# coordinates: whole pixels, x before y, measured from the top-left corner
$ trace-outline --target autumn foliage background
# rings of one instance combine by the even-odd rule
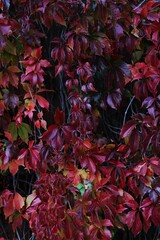
[[[119,0],[40,0],[0,0],[0,7],[0,219],[0,239],[75,240],[107,240],[130,239],[156,240],[159,234],[160,214],[160,98],[160,68],[159,53],[160,5],[159,1]]]

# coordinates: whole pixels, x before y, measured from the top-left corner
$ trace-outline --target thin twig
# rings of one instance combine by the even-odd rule
[[[121,129],[121,128],[113,126],[107,123],[107,127],[108,126],[111,128],[116,129],[120,131]]]
[[[135,97],[136,96],[133,96],[130,101],[124,114],[123,125],[125,124],[127,114],[130,107]]]
[[[140,4],[133,9],[134,10],[138,9],[142,4],[146,2],[146,0],[143,0]]]
[[[65,113],[65,103],[64,105],[65,102],[63,92],[63,78],[61,73],[59,74],[60,82],[60,93],[61,103],[62,109]]]
[[[63,92],[66,102],[65,100],[66,105],[67,113],[68,111],[68,116],[67,123],[71,122],[70,121],[70,111],[68,102],[68,98],[66,93],[65,88],[63,88]]]
[[[18,240],[21,240],[21,238],[17,229],[16,228],[16,233]]]
[[[7,234],[3,225],[1,221],[0,222],[0,227],[1,227],[3,232],[6,239],[7,240],[8,238]]]
[[[158,239],[160,232],[160,227],[157,227],[154,235],[153,240],[158,240]]]
[[[35,235],[32,235],[30,239],[28,240],[34,240],[35,239]]]
[[[13,177],[13,185],[14,193],[16,193],[16,183],[15,174]]]
[[[30,194],[32,189],[33,183],[32,184],[33,179],[33,175],[32,174],[31,180],[29,184],[29,187],[28,194]]]

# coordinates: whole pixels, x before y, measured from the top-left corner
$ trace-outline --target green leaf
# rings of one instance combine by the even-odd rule
[[[141,58],[143,54],[143,51],[139,50],[135,51],[133,54],[133,58],[134,62],[136,62],[140,61]]]
[[[5,51],[8,53],[12,55],[16,55],[15,56],[17,55],[16,50],[16,48],[14,44],[9,41],[7,41],[7,43],[5,47]]]
[[[79,190],[81,194],[81,196],[83,196],[85,192],[85,188],[83,184],[79,183],[77,186],[77,187]]]
[[[15,122],[11,122],[8,126],[8,131],[12,136],[13,140],[17,140],[17,128]]]
[[[18,134],[21,139],[25,142],[28,143],[28,134],[30,133],[31,135],[31,130],[29,125],[25,123],[22,123],[18,128]]]
[[[15,55],[9,53],[5,51],[3,51],[1,55],[1,59],[4,65],[6,65],[10,63],[11,61],[13,65],[18,65],[18,57]]]

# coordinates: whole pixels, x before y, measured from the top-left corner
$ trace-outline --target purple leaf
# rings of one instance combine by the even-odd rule
[[[117,109],[118,105],[119,106],[122,99],[122,98],[121,94],[118,88],[117,90],[111,93],[107,96],[107,102],[110,107],[114,109]]]
[[[117,23],[115,27],[115,32],[114,30],[115,36],[115,37],[118,41],[119,39],[119,38],[123,36],[123,29],[121,25]]]

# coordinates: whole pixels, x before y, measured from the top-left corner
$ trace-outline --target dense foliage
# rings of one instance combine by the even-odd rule
[[[0,225],[0,239],[21,239],[76,240],[145,239],[156,239],[158,235],[158,227],[160,223],[160,107],[160,68],[159,53],[160,5],[159,1],[118,0],[0,0],[0,171],[0,212],[2,221]]]

